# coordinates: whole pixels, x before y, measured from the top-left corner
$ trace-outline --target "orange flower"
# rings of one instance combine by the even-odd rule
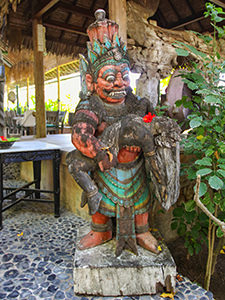
[[[151,123],[154,117],[156,117],[156,115],[155,114],[151,114],[151,112],[148,113],[148,114],[143,117],[143,121],[146,123]]]

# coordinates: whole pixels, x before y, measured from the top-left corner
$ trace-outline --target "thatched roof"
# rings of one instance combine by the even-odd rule
[[[62,63],[78,58],[79,53],[86,54],[86,43],[88,39],[86,32],[87,27],[94,21],[94,11],[99,8],[105,9],[108,16],[108,0],[9,0],[0,0],[0,48],[9,51],[3,56],[9,65],[15,66],[8,72],[8,80],[19,80],[22,73],[23,77],[30,77],[32,81],[33,67],[32,51],[29,51],[33,48],[32,37],[32,20],[37,16],[41,17],[42,22],[46,29],[46,51],[48,55],[45,59],[47,66],[51,60],[49,54],[58,56],[57,60],[66,60],[64,56],[68,57],[67,61],[63,61]],[[212,29],[209,18],[204,18],[203,13],[205,9],[205,0],[126,0],[132,5],[140,5],[145,8],[145,17],[156,21],[158,26],[163,28],[177,30],[192,30],[200,32],[210,32]],[[225,8],[225,0],[210,0]],[[55,57],[55,65],[52,65],[47,71],[61,63],[58,63]],[[25,54],[24,49],[28,49]],[[19,55],[20,49],[22,51]]]
[[[6,67],[6,73],[7,85],[12,87],[16,84],[20,84],[21,87],[27,84],[27,78],[29,78],[29,83],[33,84],[34,80],[33,69],[33,51],[29,49],[23,49],[21,50],[14,50],[9,51],[5,57],[7,57],[8,61],[11,65],[11,67]],[[57,77],[57,66],[60,66],[60,76],[64,76],[79,71],[79,61],[67,56],[58,56],[51,54],[49,54],[44,57],[44,64],[45,80],[49,80]]]
[[[59,55],[70,55],[76,58],[78,53],[86,51],[86,43],[87,39],[86,30],[90,23],[94,22],[94,11],[99,8],[105,9],[108,15],[108,0],[37,0],[0,0],[0,24],[3,41],[14,49],[19,49],[23,47],[30,49],[32,46],[32,21],[34,17],[41,16],[43,25],[46,27],[46,47],[48,52]],[[157,25],[164,28],[171,29],[194,30],[200,32],[207,32],[211,30],[210,24],[210,20],[204,18],[203,14],[205,7],[205,0],[128,0],[126,1],[139,3],[147,8],[154,4],[155,9],[154,16],[150,15],[151,18],[157,21]],[[217,3],[225,7],[224,0],[212,0],[211,2]],[[150,14],[150,10],[146,9],[146,14]]]

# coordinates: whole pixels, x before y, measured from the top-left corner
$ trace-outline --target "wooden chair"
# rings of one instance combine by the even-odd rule
[[[67,111],[60,111],[59,114],[59,126],[61,130],[61,135],[63,132],[64,126],[65,118]]]
[[[59,132],[59,111],[46,111],[46,120],[47,134],[58,134]]]
[[[69,113],[68,121],[68,125],[72,127],[73,121],[75,115],[74,111],[73,113]]]

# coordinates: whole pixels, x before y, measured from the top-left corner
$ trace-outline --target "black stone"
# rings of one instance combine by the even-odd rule
[[[22,286],[26,288],[30,288],[34,285],[33,284],[32,282],[26,282],[22,283]]]
[[[48,270],[44,271],[44,274],[47,275],[51,274],[51,270],[50,269],[46,269]]]
[[[64,259],[60,259],[58,260],[54,263],[59,264],[64,261],[62,260]]]
[[[55,299],[60,300],[61,299],[65,299],[65,296],[63,292],[59,291],[55,294],[54,300]]]
[[[6,271],[4,275],[5,278],[8,279],[17,277],[19,273],[17,270],[13,269],[12,270]]]
[[[52,274],[48,276],[47,279],[47,280],[52,281],[56,278],[56,275],[54,274]]]
[[[19,262],[24,259],[28,257],[25,255],[21,255],[23,254],[19,255],[16,255],[14,258],[14,262]]]
[[[1,265],[0,264],[0,269],[5,270],[9,269],[9,268],[13,267],[13,264],[11,263],[5,263]]]
[[[52,293],[55,293],[57,290],[59,288],[54,285],[50,285],[47,290]]]
[[[7,280],[9,281],[5,281],[3,284],[3,286],[7,286],[13,284],[13,281],[11,280]]]
[[[6,286],[2,289],[5,290],[3,291],[10,292],[14,290],[14,286]]]
[[[15,290],[14,292],[13,290],[13,292],[9,294],[7,298],[10,298],[8,299],[13,298],[17,298],[19,296],[19,292]]]
[[[6,295],[5,293],[0,293],[0,299],[5,299]]]
[[[14,254],[9,253],[11,254],[5,254],[2,258],[2,262],[7,262],[12,259],[13,255]]]

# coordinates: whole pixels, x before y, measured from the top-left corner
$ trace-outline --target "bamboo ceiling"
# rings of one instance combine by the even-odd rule
[[[87,38],[86,29],[94,20],[94,11],[99,8],[103,8],[108,13],[108,0],[12,0],[0,0],[0,49],[6,50],[4,57],[8,64],[14,66],[15,70],[8,73],[9,78],[19,78],[21,72],[26,76],[32,77],[32,68],[33,62],[29,58],[29,51],[33,48],[32,37],[32,19],[40,17],[46,30],[45,39],[46,37],[46,53],[55,55],[58,57],[67,57],[71,60],[77,59],[79,53],[85,54]],[[206,32],[210,31],[210,20],[203,17],[203,13],[205,9],[205,0],[126,0],[138,3],[147,8],[154,4],[156,8],[155,12],[151,19],[156,20],[159,27],[178,30],[192,30],[200,32]],[[28,48],[28,53],[23,57],[16,54],[14,58],[9,54],[18,51]],[[225,8],[225,0],[212,0],[210,1],[216,3]],[[57,63],[52,67],[58,66]],[[146,14],[149,12],[146,8]],[[49,67],[45,70],[49,71]]]

